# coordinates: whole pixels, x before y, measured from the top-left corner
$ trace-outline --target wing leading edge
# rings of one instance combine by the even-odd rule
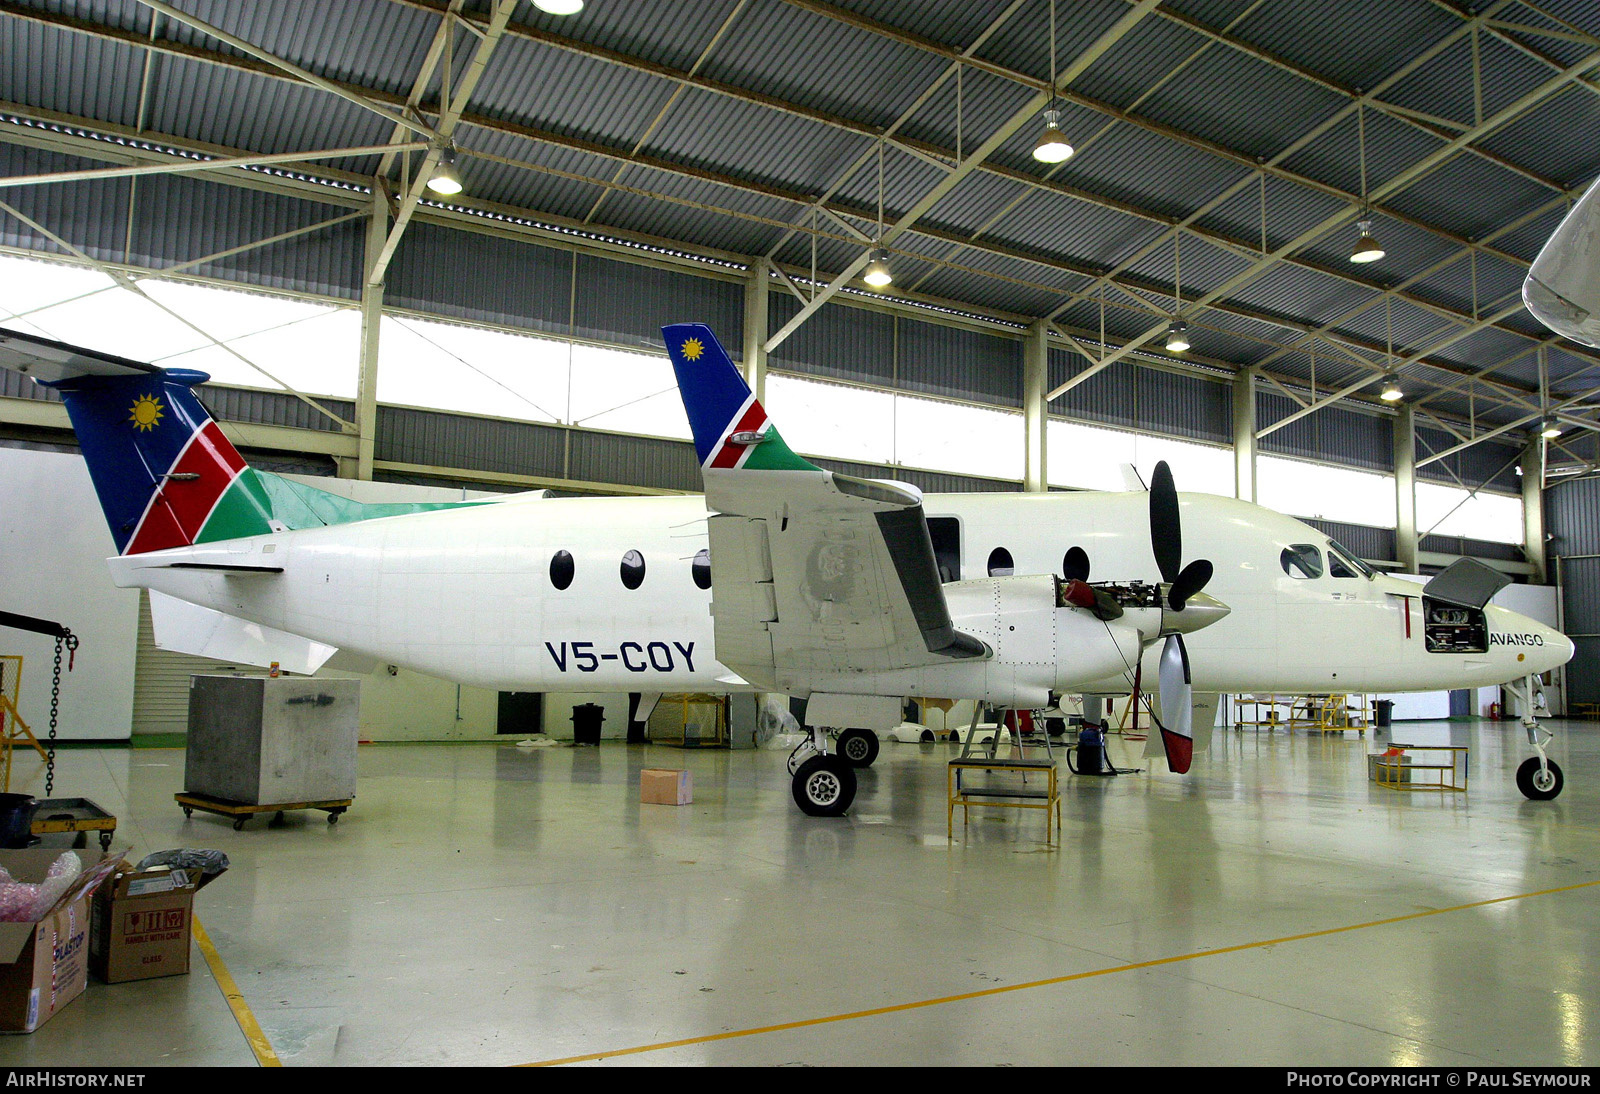
[[[905,484],[855,478],[820,469],[789,449],[709,328],[699,323],[663,327],[701,463],[710,518],[710,549],[714,564],[713,605],[719,659],[756,684],[790,690],[808,690],[807,682],[822,674],[882,672],[993,656],[987,644],[954,628],[943,592],[918,489]]]

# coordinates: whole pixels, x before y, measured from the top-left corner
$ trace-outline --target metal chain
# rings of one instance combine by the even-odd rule
[[[69,652],[68,672],[71,668],[80,640],[67,629],[65,633],[56,637],[50,707],[45,790],[47,797],[52,793],[55,767],[55,744],[57,739],[63,647]]]
[[[54,668],[50,706],[47,758],[45,789],[47,798],[52,792],[55,766],[55,744],[57,735],[62,654],[64,639],[59,635],[55,642]]]

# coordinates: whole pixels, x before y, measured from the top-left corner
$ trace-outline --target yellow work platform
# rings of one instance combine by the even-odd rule
[[[957,806],[962,807],[964,829],[968,821],[970,806],[1046,810],[1047,844],[1053,843],[1061,828],[1061,810],[1057,767],[1053,760],[1004,759],[972,757],[952,760],[948,764],[947,783],[947,839],[953,839],[953,813]],[[1004,782],[974,786],[963,782],[963,776],[980,772],[1008,776]],[[1029,776],[1044,775],[1043,785],[1028,785]]]

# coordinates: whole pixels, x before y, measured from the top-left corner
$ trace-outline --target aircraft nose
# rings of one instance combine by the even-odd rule
[[[1541,673],[1558,667],[1570,660],[1576,650],[1573,641],[1560,631],[1521,614],[1507,613],[1508,617],[1505,622],[1505,636],[1508,640],[1507,650],[1518,674]]]

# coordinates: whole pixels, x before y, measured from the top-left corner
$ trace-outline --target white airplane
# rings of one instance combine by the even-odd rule
[[[1506,684],[1521,698],[1533,752],[1517,779],[1529,798],[1554,798],[1563,779],[1533,718],[1533,676],[1567,662],[1574,648],[1563,634],[1486,602],[1507,579],[1464,559],[1423,587],[1380,575],[1311,526],[1249,503],[1203,494],[1179,495],[1164,464],[1148,492],[928,495],[906,484],[855,478],[819,469],[789,449],[707,326],[686,323],[663,328],[702,463],[706,497],[549,499],[525,494],[487,502],[363,507],[248,467],[192,392],[205,374],[157,367],[0,330],[0,360],[62,393],[119,553],[109,563],[115,585],[149,588],[158,641],[166,648],[312,673],[337,650],[496,690],[667,692],[752,688],[808,698],[809,737],[789,760],[796,803],[810,815],[842,815],[855,795],[854,765],[869,763],[908,696],[947,696],[1008,708],[1042,708],[1059,694],[1128,695],[1139,671],[1160,683],[1163,741],[1171,770],[1186,772],[1194,745],[1192,691],[1305,693],[1430,690]],[[838,752],[829,751],[827,729],[842,730]],[[1205,558],[1181,566],[1185,546]]]

